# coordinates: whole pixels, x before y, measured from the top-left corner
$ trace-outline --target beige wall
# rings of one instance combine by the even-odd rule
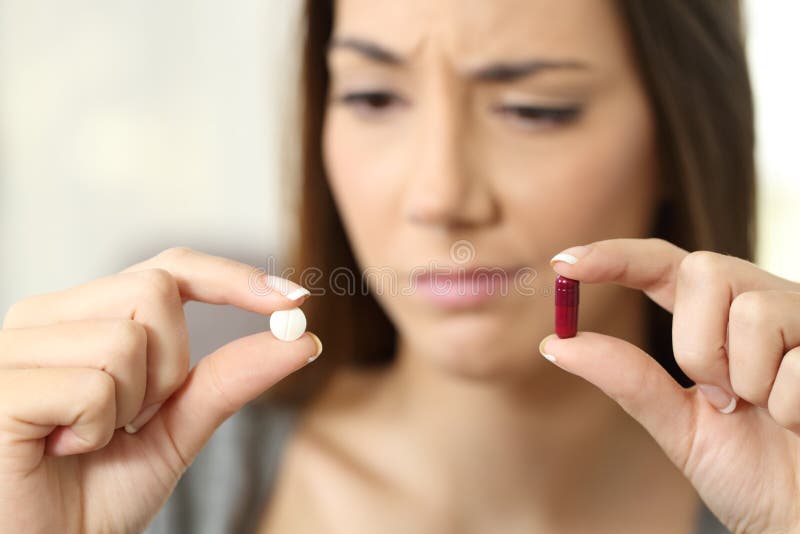
[[[205,0],[70,0],[0,0],[0,311],[27,294],[56,290],[107,274],[170,245],[181,244],[264,264],[266,254],[276,252],[281,242],[276,227],[280,142],[286,122],[281,114],[286,106],[294,64],[289,62],[298,2],[294,0],[239,0],[230,3]]]
[[[800,47],[800,35],[795,22],[800,19],[800,4],[794,0],[748,0],[746,4],[748,17],[748,43],[757,109],[758,163],[761,180],[759,190],[760,223],[758,261],[763,267],[781,276],[800,281],[800,249],[797,245],[800,231],[800,152],[797,129],[800,124],[800,106],[796,103],[800,92],[800,78],[792,64],[795,53]]]

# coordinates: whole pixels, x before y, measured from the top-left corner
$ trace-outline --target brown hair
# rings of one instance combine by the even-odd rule
[[[745,50],[740,5],[733,1],[703,0],[675,0],[665,1],[617,0],[617,5],[635,52],[638,69],[656,119],[660,170],[667,194],[658,211],[652,233],[688,250],[717,251],[753,261],[755,241],[755,188],[753,107]],[[360,272],[327,183],[322,156],[321,136],[328,88],[326,49],[333,28],[334,0],[307,0],[304,13],[304,42],[301,67],[301,126],[299,238],[290,263],[300,272],[311,266],[327,275],[339,267]],[[381,365],[392,359],[397,332],[371,294],[338,295],[328,289],[323,296],[312,296],[304,305],[311,328],[325,343],[325,355],[272,388],[268,398],[298,403],[309,399],[341,365]],[[647,349],[684,387],[692,384],[676,364],[671,348],[671,315],[650,301]]]

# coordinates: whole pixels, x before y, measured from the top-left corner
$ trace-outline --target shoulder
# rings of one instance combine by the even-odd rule
[[[348,369],[337,374],[304,410],[286,447],[271,502],[264,515],[260,532],[291,532],[324,530],[335,522],[341,524],[354,519],[355,510],[370,510],[376,513],[382,503],[394,502],[390,495],[385,494],[387,487],[381,472],[372,465],[370,458],[375,456],[376,435],[383,433],[374,431],[379,425],[377,404],[381,403],[378,384],[381,374],[380,370]]]

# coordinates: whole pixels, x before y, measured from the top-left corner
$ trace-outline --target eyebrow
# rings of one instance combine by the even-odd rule
[[[468,73],[469,77],[478,81],[491,82],[510,82],[547,70],[556,70],[565,69],[584,70],[589,67],[586,63],[575,60],[548,60],[536,58],[517,62],[498,62],[472,69]],[[371,60],[390,66],[403,66],[406,62],[400,55],[376,43],[364,39],[349,37],[333,37],[327,47],[328,52],[338,49],[346,49],[354,51]]]

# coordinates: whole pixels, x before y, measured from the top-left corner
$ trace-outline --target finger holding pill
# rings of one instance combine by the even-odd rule
[[[0,324],[0,531],[61,531],[64,525],[82,525],[81,531],[141,531],[217,428],[243,406],[292,373],[318,358],[323,346],[317,335],[306,331],[306,317],[297,307],[310,295],[307,289],[247,264],[176,246],[119,272],[56,292],[34,295],[12,304]],[[261,332],[230,341],[190,367],[189,334],[183,305],[190,301],[219,305],[229,305],[265,316],[272,313],[273,333]],[[109,493],[120,494],[120,501],[134,505],[121,514],[116,504],[86,497]],[[43,502],[65,502],[87,506],[47,507],[53,514],[40,514]],[[150,499],[136,498],[144,490]],[[73,484],[78,478],[88,484]]]

